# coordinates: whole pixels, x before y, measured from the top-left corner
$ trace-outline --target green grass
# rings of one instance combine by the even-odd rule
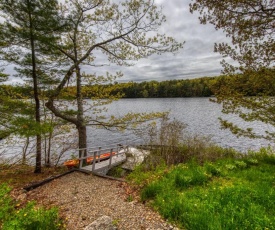
[[[258,153],[251,153],[244,157],[220,159],[214,162],[205,162],[202,164],[197,164],[194,160],[187,163],[160,170],[151,171],[144,172],[140,170],[129,178],[134,182],[138,182],[141,188],[141,199],[148,202],[165,218],[183,228],[197,230],[214,229],[275,229],[275,156],[270,149],[263,149]]]
[[[0,184],[0,229],[5,230],[16,230],[14,229],[21,230],[58,230],[65,229],[61,221],[58,216],[58,211],[55,207],[47,210],[40,207],[36,207],[34,202],[29,202],[25,205],[21,207],[21,204],[15,202],[9,195],[9,193],[11,190],[7,184]]]

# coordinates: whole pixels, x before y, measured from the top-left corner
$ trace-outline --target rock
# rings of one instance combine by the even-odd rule
[[[127,158],[125,163],[123,164],[122,164],[121,168],[128,170],[133,170],[135,167],[143,162],[145,157],[150,154],[150,152],[146,150],[139,149],[131,147],[129,147],[127,152],[126,154]]]
[[[112,220],[109,216],[103,216],[99,218],[93,222],[89,225],[84,228],[84,230],[116,230],[117,228],[113,225]]]
[[[27,197],[26,193],[24,193],[20,194],[17,198],[17,200],[21,201],[25,201]]]

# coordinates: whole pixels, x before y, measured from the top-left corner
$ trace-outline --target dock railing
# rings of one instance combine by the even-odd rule
[[[118,156],[122,154],[125,154],[128,148],[128,145],[126,145],[119,144],[106,148],[99,147],[97,148],[78,149],[78,150],[80,152],[80,156],[79,161],[80,161],[79,166],[80,169],[88,165],[92,164],[92,171],[95,171],[95,165],[100,162],[109,160],[109,164],[108,168],[110,169],[112,166],[112,161],[114,156]],[[86,156],[84,156],[84,155],[86,151]]]

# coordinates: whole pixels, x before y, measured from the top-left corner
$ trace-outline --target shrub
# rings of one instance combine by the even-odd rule
[[[269,147],[267,148],[261,148],[260,151],[256,152],[252,151],[249,151],[248,154],[249,158],[253,157],[253,158],[266,163],[275,165],[275,152],[273,148]]]

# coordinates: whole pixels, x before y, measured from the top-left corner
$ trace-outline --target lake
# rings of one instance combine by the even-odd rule
[[[229,115],[225,116],[221,111],[221,105],[209,101],[209,98],[156,98],[145,99],[122,99],[114,102],[107,106],[109,111],[104,114],[109,115],[122,116],[129,112],[139,113],[148,112],[159,112],[170,111],[169,115],[170,119],[176,119],[188,125],[184,130],[184,134],[198,135],[211,137],[212,142],[223,147],[229,148],[233,148],[242,152],[249,150],[257,150],[261,147],[265,147],[272,144],[266,140],[256,139],[251,139],[242,137],[238,138],[232,134],[229,130],[220,130],[219,117],[226,118],[243,127],[252,127],[259,133],[264,133],[265,130],[274,131],[274,127],[270,127],[262,123],[257,122],[247,125],[239,118],[233,115]],[[140,143],[144,141],[137,137],[132,130],[127,130],[123,133],[116,131],[111,131],[103,129],[96,129],[90,126],[87,129],[87,137],[88,147],[92,148],[105,147],[109,147],[110,145],[119,143],[126,144]],[[21,158],[21,154],[25,143],[25,139],[16,137],[12,137],[12,141],[4,140],[0,140],[0,161],[11,156],[16,160]],[[67,132],[58,137],[59,141],[52,145],[52,152],[62,152],[68,142],[77,143],[77,133]],[[33,159],[35,151],[35,142],[33,137],[28,149],[30,159]],[[60,163],[65,159],[70,158],[71,154],[78,154],[75,150],[66,151],[62,157]],[[91,111],[87,110],[86,115],[90,115]],[[87,100],[87,105],[91,104],[91,100]]]
[[[224,130],[220,128],[220,124],[218,118],[221,117],[226,118],[243,127],[251,127],[257,131],[257,133],[264,133],[265,130],[274,131],[274,128],[259,122],[255,122],[247,124],[242,121],[238,116],[221,114],[221,105],[209,101],[209,98],[145,98],[139,99],[123,99],[114,102],[108,106],[108,114],[113,114],[117,116],[121,116],[129,112],[141,113],[142,112],[157,112],[170,111],[169,117],[184,122],[188,127],[184,130],[187,132],[195,135],[210,136],[213,142],[223,147],[231,147],[244,152],[250,149],[255,150],[267,146],[272,143],[265,140],[255,139],[251,140],[251,139],[242,137],[238,138],[232,134],[229,130]],[[124,133],[120,133],[112,131],[102,130],[96,129],[89,127],[87,132],[88,140],[88,147],[102,146],[104,144],[108,144],[129,141],[136,138],[131,131],[127,131]]]

